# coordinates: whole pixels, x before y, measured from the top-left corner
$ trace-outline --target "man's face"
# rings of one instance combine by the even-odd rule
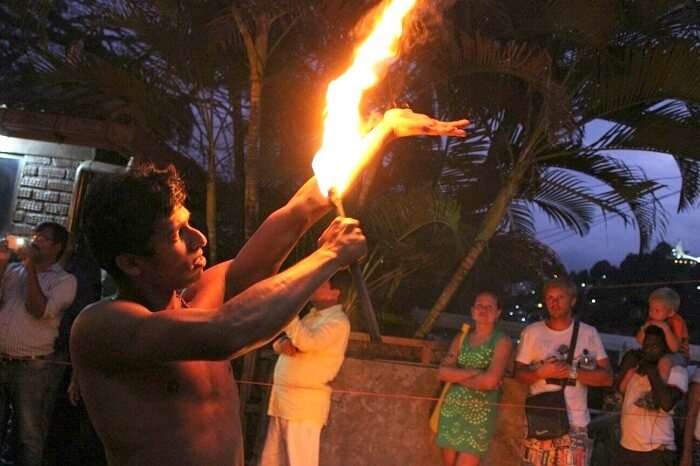
[[[323,309],[337,304],[340,296],[340,290],[331,287],[330,282],[326,281],[312,294],[311,299],[313,305],[318,309]]]
[[[206,237],[200,231],[189,224],[190,212],[183,206],[177,206],[171,216],[156,223],[155,232],[150,241],[154,255],[140,258],[142,266],[142,275],[139,279],[153,281],[158,286],[170,289],[181,289],[191,285],[199,280],[206,264],[202,249],[207,243]]]
[[[665,342],[663,335],[653,334],[646,334],[644,342],[642,348],[645,354],[647,359],[655,361],[661,358],[666,352]]]
[[[649,299],[649,319],[657,321],[663,321],[669,318],[673,314],[674,310],[663,301],[658,299]]]
[[[575,297],[570,295],[566,289],[555,287],[551,287],[546,290],[544,297],[546,308],[547,308],[550,318],[563,318],[569,316],[576,301]]]
[[[62,251],[62,245],[55,241],[53,229],[49,228],[42,228],[42,229],[34,231],[29,247],[32,248],[34,260],[38,262],[54,263],[58,260],[58,256]]]

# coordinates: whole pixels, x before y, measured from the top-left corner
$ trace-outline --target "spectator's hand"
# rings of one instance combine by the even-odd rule
[[[652,371],[657,370],[658,360],[654,360],[644,357],[637,367],[637,373],[642,376],[649,375]]]
[[[21,259],[26,268],[30,269],[34,267],[34,263],[36,258],[38,254],[38,250],[30,244],[24,246],[17,250],[17,254]]]
[[[567,379],[569,375],[570,367],[565,362],[561,361],[552,361],[543,363],[537,370],[538,377],[542,379],[547,379],[551,378],[558,379]]]
[[[331,251],[339,260],[341,268],[356,262],[365,256],[367,252],[366,239],[361,229],[357,220],[349,218],[336,217],[324,232],[319,239],[319,249],[325,249]]]
[[[279,347],[280,345],[280,353],[289,356],[294,356],[298,351],[298,350],[292,343],[288,338],[283,338],[280,342]]]
[[[81,397],[79,385],[75,377],[71,377],[71,380],[67,390],[68,399],[73,406],[77,406],[81,399]]]
[[[659,327],[661,330],[666,331],[670,330],[668,324],[664,321],[655,320],[651,320],[645,325],[649,326],[651,325]]]

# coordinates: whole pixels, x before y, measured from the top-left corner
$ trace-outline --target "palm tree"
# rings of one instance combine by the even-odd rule
[[[655,228],[663,228],[665,218],[653,193],[661,186],[608,154],[612,150],[629,149],[672,154],[678,162],[684,185],[679,205],[681,209],[690,207],[698,197],[698,163],[689,143],[697,137],[696,107],[699,88],[700,57],[690,39],[698,29],[698,8],[683,2],[657,2],[655,9],[640,11],[627,2],[570,2],[502,1],[458,3],[453,14],[453,40],[458,44],[451,57],[443,57],[445,80],[439,101],[446,102],[451,113],[466,113],[488,130],[489,147],[482,155],[485,167],[491,167],[493,177],[487,178],[492,186],[478,234],[416,335],[424,337],[459,287],[490,239],[511,219],[510,226],[531,225],[531,206],[536,205],[561,226],[585,235],[597,209],[604,215],[616,215],[639,229],[642,248],[647,246]],[[453,153],[444,183],[457,189],[462,182],[459,160],[470,153]],[[586,126],[599,119],[608,123],[610,130],[591,143],[584,138]],[[610,188],[604,192],[593,192],[574,174],[578,173],[597,178]]]

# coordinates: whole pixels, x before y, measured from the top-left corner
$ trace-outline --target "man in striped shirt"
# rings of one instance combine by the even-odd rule
[[[53,360],[54,342],[57,336],[62,313],[74,300],[77,287],[76,278],[61,267],[59,261],[65,250],[68,240],[68,233],[64,227],[56,223],[46,221],[35,228],[30,244],[16,252],[23,261],[10,263],[11,252],[5,243],[0,249],[0,443],[4,440],[10,403],[16,413],[18,441],[18,464],[24,466],[41,465],[53,403],[64,368]]]

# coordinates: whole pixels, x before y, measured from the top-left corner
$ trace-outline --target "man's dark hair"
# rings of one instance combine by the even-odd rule
[[[669,353],[670,349],[667,344],[664,332],[661,328],[655,325],[648,325],[645,330],[645,338],[651,336],[660,338],[662,344],[664,349],[664,353]]]
[[[57,262],[65,252],[66,250],[69,239],[69,233],[64,226],[55,222],[43,222],[36,226],[33,231],[36,233],[41,233],[50,230],[53,239],[53,243],[61,246],[60,252],[57,254],[56,258]]]
[[[186,197],[184,184],[172,165],[160,170],[152,164],[142,164],[131,168],[123,174],[111,175],[102,175],[90,184],[85,201],[82,218],[83,225],[90,249],[100,266],[104,269],[119,283],[125,277],[114,260],[121,254],[132,254],[142,256],[148,256],[153,254],[151,241],[157,222],[169,217],[177,206],[184,204]]]

